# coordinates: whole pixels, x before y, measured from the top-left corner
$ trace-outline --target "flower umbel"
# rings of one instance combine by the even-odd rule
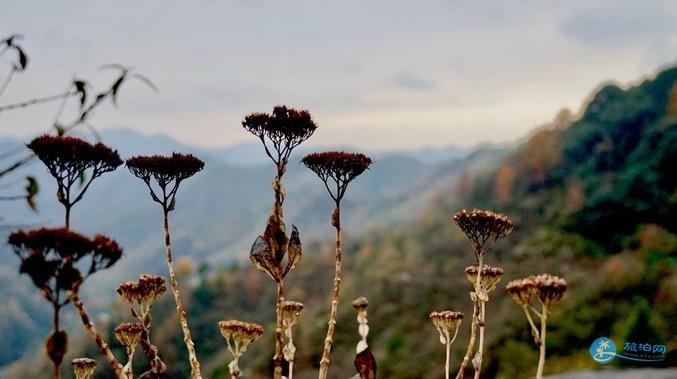
[[[483,264],[480,276],[480,283],[479,288],[475,288],[475,292],[481,301],[488,301],[488,294],[495,289],[503,274],[503,269]],[[478,266],[476,265],[472,265],[467,267],[466,267],[464,271],[468,280],[476,287]]]
[[[330,152],[311,153],[303,158],[302,163],[316,174],[324,183],[331,196],[336,202],[340,202],[344,195],[349,183],[368,169],[372,163],[372,159],[365,155],[360,153],[351,153],[340,151],[328,151]]]
[[[461,312],[450,311],[435,311],[430,314],[429,318],[440,334],[440,341],[442,344],[453,343],[454,340],[459,327],[464,316]]]
[[[470,239],[474,246],[476,255],[483,254],[485,246],[488,242],[493,244],[497,240],[506,236],[512,231],[514,224],[507,216],[489,211],[477,209],[469,211],[464,209],[454,214],[453,219],[466,236]]]
[[[222,335],[226,340],[228,348],[234,358],[229,365],[230,374],[237,379],[241,373],[238,363],[241,356],[246,350],[249,344],[259,338],[263,333],[263,327],[258,324],[235,320],[229,320],[225,321],[221,321],[217,324]]]
[[[94,371],[97,367],[97,363],[95,360],[88,358],[74,358],[71,363],[75,374],[77,379],[88,379],[92,378]]]
[[[141,334],[143,330],[142,324],[138,323],[120,323],[114,330],[115,335],[121,345],[125,346],[129,350],[133,351],[141,340]]]

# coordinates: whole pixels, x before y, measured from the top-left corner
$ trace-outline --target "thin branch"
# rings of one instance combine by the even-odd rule
[[[46,103],[55,101],[72,96],[73,96],[78,92],[67,92],[65,93],[59,94],[41,98],[38,98],[18,103],[11,104],[5,105],[0,106],[0,112],[1,112],[23,108],[34,105]]]

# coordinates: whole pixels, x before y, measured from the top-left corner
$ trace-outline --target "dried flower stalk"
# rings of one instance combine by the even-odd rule
[[[123,163],[118,153],[101,143],[93,144],[75,137],[42,135],[32,140],[27,146],[47,167],[49,172],[57,180],[57,199],[65,207],[65,227],[69,229],[71,208],[81,200],[94,179],[107,172],[114,170]],[[75,191],[75,186],[79,183],[83,184],[79,191]]]
[[[296,348],[293,342],[293,327],[295,326],[297,319],[304,307],[302,303],[293,301],[284,301],[281,306],[284,334],[286,342],[283,348],[283,354],[284,358],[288,363],[288,372],[287,379],[293,379],[293,367]]]
[[[542,379],[545,362],[546,352],[546,343],[547,321],[552,306],[562,298],[567,288],[566,280],[549,274],[542,274],[540,275],[532,276],[522,279],[514,280],[507,284],[506,290],[517,304],[521,305],[529,323],[534,340],[539,346],[539,360],[536,377],[538,379]],[[540,312],[531,305],[535,298],[541,305]],[[536,326],[533,320],[532,313],[540,319],[540,330]]]
[[[229,352],[232,354],[233,358],[229,365],[229,370],[232,379],[240,378],[241,372],[239,365],[239,359],[246,350],[249,344],[259,338],[263,333],[263,327],[258,324],[235,320],[229,320],[225,321],[221,321],[217,324],[222,335],[226,340]]]
[[[488,300],[488,293],[495,288],[495,283],[482,278],[485,274],[491,275],[496,273],[496,283],[500,278],[502,271],[486,271],[484,261],[486,253],[491,249],[497,240],[506,236],[513,230],[514,225],[512,221],[504,215],[484,210],[474,209],[470,211],[463,209],[453,216],[454,221],[471,242],[477,264],[475,268],[469,267],[470,271],[465,273],[470,278],[474,277],[473,290],[470,294],[473,302],[473,315],[471,325],[471,334],[467,350],[455,379],[462,379],[467,365],[470,361],[477,335],[479,329],[479,336],[478,347],[472,360],[475,379],[479,379],[483,356],[486,307]]]
[[[54,365],[55,378],[61,377],[60,365],[67,350],[67,333],[60,329],[59,314],[62,307],[72,302],[78,311],[87,331],[93,336],[98,346],[120,378],[124,378],[119,364],[103,339],[93,326],[78,295],[79,288],[88,277],[101,270],[109,268],[121,258],[122,250],[114,240],[101,235],[89,238],[64,228],[43,228],[30,231],[18,231],[11,234],[8,242],[21,261],[20,272],[28,275],[47,301],[51,303],[54,313],[53,332],[46,344],[47,352]],[[85,272],[80,271],[82,267],[86,268]]]
[[[251,248],[250,259],[255,268],[266,273],[275,281],[277,290],[276,310],[275,351],[273,359],[274,373],[274,379],[280,379],[282,375],[283,352],[282,319],[282,313],[281,306],[284,301],[284,277],[301,261],[302,249],[298,231],[296,227],[292,225],[291,237],[287,237],[283,214],[283,204],[285,196],[282,181],[292,151],[313,134],[317,127],[309,112],[304,110],[298,110],[284,106],[276,106],[271,114],[261,113],[253,113],[246,116],[242,122],[242,126],[261,140],[267,155],[276,166],[277,172],[272,184],[274,195],[274,204],[264,234],[258,237]]]
[[[462,320],[464,316],[461,312],[449,311],[434,311],[428,316],[440,334],[440,342],[445,346],[446,350],[445,373],[445,378],[449,379],[450,367],[450,351],[451,345],[455,340]]]
[[[340,204],[350,182],[369,168],[372,162],[371,158],[363,154],[334,151],[329,152],[313,153],[303,158],[302,163],[311,170],[321,179],[335,204],[330,223],[335,227],[336,240],[335,261],[335,276],[333,284],[331,308],[322,357],[320,363],[319,379],[327,379],[330,362],[330,356],[338,308],[340,291],[342,250],[341,243]]]
[[[166,366],[160,357],[158,349],[150,340],[150,333],[152,326],[152,319],[151,312],[154,301],[162,295],[166,290],[165,279],[159,276],[148,274],[142,274],[137,282],[126,281],[120,284],[117,291],[121,298],[130,304],[131,312],[134,317],[136,317],[143,327],[143,330],[140,343],[150,363],[150,370],[145,375],[156,377],[160,374],[166,371]]]
[[[174,153],[170,156],[138,156],[127,160],[126,164],[131,173],[143,180],[149,190],[152,199],[163,207],[163,226],[166,257],[170,279],[172,284],[171,288],[174,296],[179,322],[182,329],[191,367],[191,379],[201,379],[200,366],[188,324],[185,309],[180,295],[179,286],[174,269],[173,257],[169,224],[169,213],[175,209],[177,192],[182,181],[201,171],[204,167],[204,162],[190,154]]]
[[[356,356],[354,362],[355,367],[358,373],[354,378],[358,379],[375,379],[376,377],[377,368],[376,361],[368,345],[367,340],[369,330],[367,314],[368,301],[366,297],[362,296],[352,301],[352,304],[357,313],[358,329],[358,333],[361,338],[356,347]]]
[[[126,349],[128,360],[124,368],[125,373],[129,379],[133,379],[133,356],[137,345],[140,343],[143,331],[143,325],[140,323],[120,323],[114,330],[115,335],[118,340]]]

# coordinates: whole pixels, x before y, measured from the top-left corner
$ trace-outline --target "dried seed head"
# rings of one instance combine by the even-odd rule
[[[258,137],[263,143],[270,158],[277,164],[286,163],[293,149],[299,145],[313,134],[317,127],[309,112],[305,110],[298,110],[284,106],[276,106],[273,110],[272,114],[260,113],[253,113],[246,116],[242,122],[242,126],[247,130]],[[274,150],[276,154],[273,154],[271,150]]]
[[[204,168],[204,162],[191,154],[174,153],[170,156],[153,155],[151,156],[137,156],[127,160],[126,164],[131,173],[147,182],[153,178],[163,186],[172,181],[181,181],[192,176]]]
[[[530,305],[534,291],[534,283],[530,276],[526,278],[514,280],[510,282],[506,285],[506,292],[511,295],[514,301],[518,303],[519,305],[526,306]]]
[[[136,303],[144,308],[148,308],[158,298],[166,291],[166,286],[164,278],[159,276],[148,274],[144,274],[139,277],[138,282],[126,281],[120,284],[117,289],[118,294],[126,301],[133,304]]]
[[[88,358],[74,358],[71,363],[75,374],[77,379],[90,379],[93,375],[94,371],[97,367],[97,363],[95,360]]]
[[[351,153],[339,151],[330,151],[328,152],[312,153],[306,156],[302,159],[302,163],[311,170],[316,173],[321,180],[326,184],[332,198],[337,201],[341,200],[350,182],[369,168],[373,161],[366,155],[358,153]],[[336,185],[336,193],[329,189],[335,186],[328,186],[330,178]]]
[[[229,320],[225,321],[220,321],[218,324],[220,331],[224,338],[228,339],[231,338],[238,342],[247,344],[256,340],[263,334],[263,327],[258,324],[235,320]]]
[[[56,291],[76,289],[82,282],[83,276],[74,264],[87,256],[92,260],[88,264],[88,275],[111,266],[119,260],[122,255],[122,250],[115,241],[105,236],[97,235],[92,239],[64,228],[42,228],[30,231],[18,231],[11,234],[8,241],[13,250],[21,259],[20,272],[29,275],[37,287],[46,291],[45,293],[55,295]],[[50,296],[45,296],[51,300]]]
[[[92,144],[79,138],[67,136],[57,136],[43,135],[34,139],[27,145],[35,154],[47,167],[50,173],[58,180],[68,177],[74,181],[77,180],[81,173],[90,168],[94,170],[93,176],[97,176],[105,172],[113,171],[123,163],[118,153],[102,143]]]
[[[134,350],[137,345],[140,341],[143,330],[143,325],[140,323],[120,323],[114,330],[115,335],[119,342],[129,350]]]
[[[357,311],[363,310],[367,308],[369,303],[367,298],[363,296],[361,296],[354,300],[353,299],[352,305]]]
[[[440,334],[440,342],[443,344],[449,343],[453,340],[452,333],[455,334],[464,316],[461,312],[450,311],[435,311],[429,314],[429,318],[432,322]]]
[[[557,302],[562,298],[567,288],[567,284],[565,280],[559,277],[548,274],[539,274],[541,275],[532,276],[531,279],[533,281],[535,290],[536,290],[535,294],[543,304],[544,304],[548,307]]]
[[[303,309],[304,305],[302,303],[293,301],[284,301],[281,305],[282,314],[284,318],[293,319],[295,320]]]
[[[507,216],[489,211],[477,209],[469,211],[464,209],[454,214],[453,219],[466,236],[471,240],[477,252],[482,250],[488,241],[494,242],[498,239],[506,236],[512,231],[514,224]]]
[[[480,283],[481,289],[487,293],[491,292],[495,289],[496,285],[500,280],[503,274],[503,268],[495,267],[487,265],[483,265],[481,270]],[[472,265],[467,267],[466,267],[464,271],[468,280],[475,286],[477,279],[477,265]]]

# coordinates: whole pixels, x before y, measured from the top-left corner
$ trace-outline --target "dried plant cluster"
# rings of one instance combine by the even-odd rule
[[[70,230],[70,208],[80,201],[94,179],[123,164],[117,152],[100,143],[92,144],[78,138],[46,135],[35,139],[27,145],[45,165],[58,184],[57,200],[65,207],[65,227],[14,231],[7,240],[20,261],[20,272],[29,276],[53,308],[54,328],[46,343],[47,353],[54,365],[54,378],[61,378],[60,366],[68,348],[67,333],[60,328],[59,310],[69,303],[74,305],[85,329],[92,337],[118,379],[132,379],[134,355],[140,344],[148,363],[148,369],[139,378],[159,378],[168,370],[157,346],[152,343],[153,305],[168,289],[165,277],[145,273],[137,279],[120,283],[116,292],[129,308],[131,319],[120,323],[114,330],[115,339],[126,349],[126,362],[122,365],[91,320],[79,295],[79,290],[90,275],[113,266],[123,255],[122,250],[113,239],[100,235],[90,238]],[[297,348],[292,337],[304,306],[301,302],[285,300],[284,279],[301,260],[302,248],[298,229],[293,225],[287,235],[283,206],[285,195],[282,180],[293,150],[315,133],[317,126],[308,111],[279,106],[270,113],[253,113],[243,118],[242,126],[261,140],[266,154],[276,166],[276,174],[272,181],[273,206],[264,231],[253,243],[249,258],[255,268],[267,274],[276,284],[273,374],[274,379],[292,379]],[[464,273],[471,285],[470,297],[473,305],[469,343],[455,378],[462,379],[468,364],[472,362],[475,379],[480,378],[486,322],[486,305],[503,275],[503,269],[485,263],[486,255],[498,240],[510,234],[515,224],[507,217],[489,210],[460,210],[452,218],[471,243],[476,263],[465,268]],[[201,379],[202,375],[175,272],[168,215],[176,208],[178,190],[182,182],[204,169],[204,162],[190,154],[174,153],[170,155],[137,156],[126,160],[127,169],[147,186],[152,200],[161,206],[163,213],[164,247],[170,285],[190,365],[191,379]],[[341,203],[351,182],[370,168],[373,159],[363,154],[337,151],[307,154],[300,162],[319,177],[334,202],[330,224],[335,230],[335,267],[327,325],[318,372],[319,379],[327,379],[339,304],[342,273]],[[552,306],[560,300],[568,287],[563,279],[545,273],[510,282],[505,289],[524,310],[541,354],[536,378],[542,378],[545,357],[546,323]],[[229,365],[230,378],[240,378],[243,373],[238,362],[249,346],[265,333],[261,325],[237,319],[218,322],[218,327],[233,358]],[[357,373],[353,378],[376,379],[376,360],[368,344],[369,327],[367,315],[368,300],[361,296],[351,303],[357,314],[359,340],[356,346],[354,363]],[[449,379],[451,346],[458,334],[464,315],[458,311],[444,310],[431,312],[429,316],[446,351],[445,377]],[[91,379],[97,366],[93,359],[76,357],[71,363],[77,379]],[[535,326],[533,315],[540,318],[540,329]]]
[[[506,291],[513,299],[516,303],[522,307],[529,323],[534,340],[539,347],[540,352],[536,378],[541,379],[543,375],[546,353],[546,343],[547,321],[553,305],[561,300],[567,288],[567,284],[564,279],[548,274],[540,274],[509,282],[506,287]],[[537,327],[533,320],[533,316],[538,317],[540,322],[540,328]],[[537,304],[540,303],[540,312],[538,309]]]
[[[285,198],[285,193],[282,182],[282,178],[285,173],[289,159],[294,149],[314,134],[317,127],[309,112],[304,110],[298,110],[284,106],[275,106],[272,113],[253,113],[245,116],[241,126],[260,139],[266,154],[276,166],[276,175],[273,180],[272,185],[274,196],[274,203],[264,233],[255,240],[250,253],[250,259],[255,268],[267,274],[275,281],[277,292],[276,309],[276,327],[274,332],[275,350],[273,361],[275,379],[280,379],[282,375],[283,361],[282,310],[281,306],[284,301],[284,277],[297,265],[301,258],[302,250],[298,229],[293,225],[291,235],[287,237],[286,226],[284,220],[283,203]]]
[[[70,225],[70,212],[72,207],[82,199],[93,180],[103,174],[114,170],[123,163],[118,153],[101,143],[92,144],[76,137],[43,135],[32,140],[27,146],[45,165],[50,173],[57,181],[57,199],[65,208],[65,225],[67,229]],[[78,187],[78,183],[86,183]]]

